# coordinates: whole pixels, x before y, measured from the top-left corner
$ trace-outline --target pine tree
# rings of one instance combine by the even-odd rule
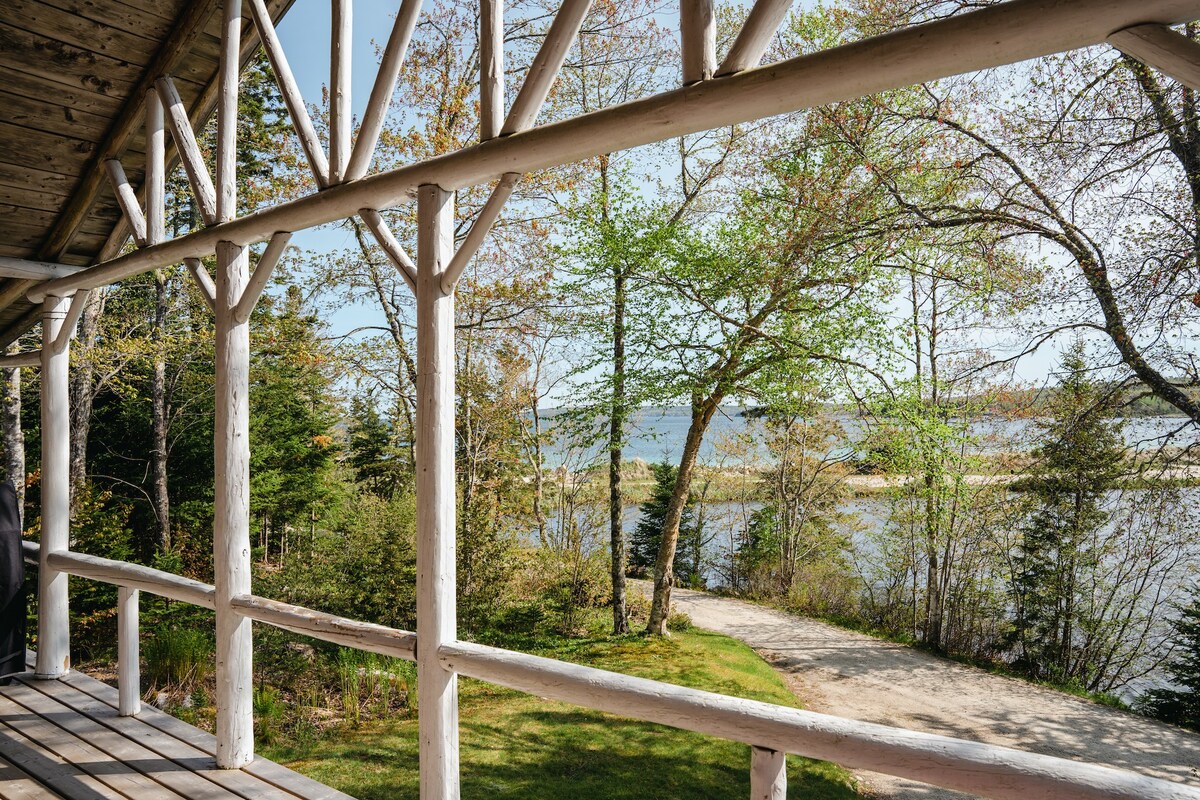
[[[1180,617],[1174,621],[1176,656],[1165,666],[1174,688],[1162,688],[1148,692],[1142,702],[1143,709],[1151,715],[1164,721],[1200,731],[1200,584],[1193,590],[1193,600],[1189,605],[1180,609]]]
[[[669,505],[674,490],[677,477],[677,467],[669,463],[651,464],[655,484],[650,498],[639,506],[640,519],[630,538],[629,559],[630,568],[640,571],[651,569],[656,561]],[[680,526],[680,539],[685,542],[697,535],[694,514],[694,500],[690,499]],[[676,577],[686,584],[691,577],[684,568],[676,571]]]
[[[1115,488],[1123,467],[1123,448],[1119,425],[1107,417],[1112,405],[1102,387],[1091,378],[1081,342],[1064,355],[1062,379],[1049,408],[1050,418],[1039,425],[1042,443],[1034,452],[1035,459],[1026,488],[1033,497],[1034,507],[1025,524],[1015,561],[1012,591],[1016,609],[1014,639],[1017,650],[1017,666],[1036,678],[1079,681],[1087,685],[1093,671],[1086,649],[1078,647],[1078,639],[1090,623],[1081,610],[1080,596],[1084,589],[1083,577],[1097,558],[1089,543],[1109,518],[1103,506],[1106,494]]]

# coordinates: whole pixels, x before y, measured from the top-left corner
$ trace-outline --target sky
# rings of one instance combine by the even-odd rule
[[[309,104],[318,103],[329,78],[330,3],[326,0],[297,0],[278,26],[278,32],[303,96]],[[378,49],[387,41],[399,0],[356,0],[353,11],[352,108],[356,118],[361,118],[375,77]],[[1042,383],[1052,371],[1061,352],[1069,343],[1069,337],[1062,338],[1022,360],[1017,364],[1016,377],[1025,382]],[[327,227],[297,233],[292,242],[301,248],[318,252],[344,249],[354,244],[352,234],[339,227]],[[370,303],[356,306],[342,306],[330,315],[331,334],[336,336],[363,325],[382,324],[382,314]],[[980,345],[994,345],[995,334],[984,331],[980,338]]]

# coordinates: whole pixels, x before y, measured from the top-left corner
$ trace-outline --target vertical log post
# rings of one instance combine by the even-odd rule
[[[38,646],[35,673],[37,678],[54,679],[70,670],[68,591],[68,575],[52,568],[48,562],[49,553],[69,549],[70,499],[69,459],[70,422],[69,409],[69,347],[64,338],[62,348],[58,346],[71,298],[48,295],[43,302],[43,346],[41,351],[42,509],[42,525],[39,557]]]
[[[146,244],[153,245],[162,242],[165,237],[165,138],[163,105],[155,88],[151,88],[146,94],[145,129],[146,141],[145,200]]]
[[[503,53],[503,0],[481,0],[480,15],[480,141],[487,141],[499,135],[505,115]]]
[[[346,180],[348,163],[351,155],[351,66],[352,44],[352,0],[332,0],[331,71],[329,94],[329,183],[335,185]]]
[[[751,800],[787,800],[786,756],[782,752],[752,745],[751,752]]]
[[[440,665],[439,646],[456,639],[456,518],[454,424],[454,298],[442,288],[442,279],[453,253],[454,195],[435,185],[424,185],[418,192],[417,344],[418,354],[416,428],[417,556],[417,634],[420,800],[456,800],[459,796],[459,762],[457,677]]]
[[[252,653],[252,623],[231,606],[232,597],[251,593],[249,518],[249,322],[239,322],[235,312],[249,278],[249,264],[247,248],[222,240],[216,247],[215,369],[216,373],[214,569],[216,596],[216,762],[220,768],[241,768],[253,760]],[[220,221],[232,220],[236,214],[236,136],[241,0],[225,0],[218,110],[217,211]]]
[[[140,713],[139,616],[139,591],[125,586],[120,586],[118,590],[118,681],[119,699],[118,708],[120,716],[134,716]]]
[[[715,17],[713,0],[681,0],[680,19],[682,69],[682,83],[686,85],[711,78],[716,68],[715,41]]]

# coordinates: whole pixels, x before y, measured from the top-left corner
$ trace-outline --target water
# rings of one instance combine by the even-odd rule
[[[640,409],[632,418],[624,456],[625,460],[640,459],[652,463],[664,461],[678,463],[690,423],[690,410],[682,407]],[[746,408],[739,406],[723,406],[711,422],[700,451],[700,462],[712,465],[731,464],[761,464],[769,461],[769,455],[758,437],[747,437],[759,423],[744,414]],[[1157,448],[1170,438],[1171,445],[1180,447],[1200,443],[1200,429],[1183,417],[1145,417],[1125,420],[1123,433],[1127,445],[1141,449]],[[1028,449],[1036,436],[1035,422],[1025,419],[1015,420],[993,417],[971,423],[970,430],[985,453]],[[599,443],[587,448],[567,449],[559,442],[546,448],[546,465],[552,469],[561,466],[576,469],[604,458],[605,444]],[[847,445],[860,440],[865,430],[863,419],[849,415],[836,415],[845,430]],[[556,410],[546,410],[544,423],[551,432],[556,431]],[[741,442],[740,449],[728,446],[740,437],[755,439]]]

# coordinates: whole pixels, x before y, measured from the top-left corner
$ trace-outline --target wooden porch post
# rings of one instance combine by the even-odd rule
[[[220,768],[240,768],[253,760],[252,651],[252,622],[232,608],[231,598],[251,592],[251,570],[249,524],[249,324],[235,313],[249,279],[248,251],[245,247],[223,240],[216,247],[215,340],[215,476],[214,581],[216,593],[216,762]],[[241,0],[224,0],[218,124],[216,209],[219,222],[231,220],[236,217],[236,136]]]
[[[41,352],[42,520],[39,562],[38,643],[35,675],[39,678],[58,678],[70,669],[68,594],[68,575],[49,567],[48,554],[69,549],[70,499],[69,460],[70,419],[69,412],[69,348],[65,326],[70,298],[48,295],[43,302],[43,346]]]
[[[419,763],[421,800],[456,800],[459,796],[459,762],[457,676],[443,667],[438,656],[441,644],[456,640],[456,511],[454,425],[454,293],[443,290],[442,279],[453,252],[454,196],[437,185],[424,185],[418,191],[417,345],[418,353],[416,427],[417,557],[417,657],[419,704]]]

